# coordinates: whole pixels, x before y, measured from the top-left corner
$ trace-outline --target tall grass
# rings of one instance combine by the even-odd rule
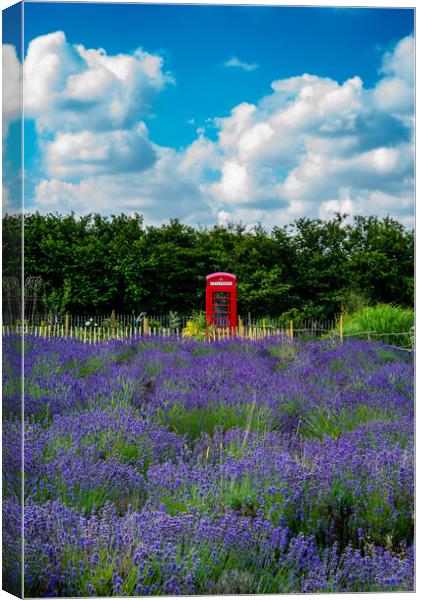
[[[390,304],[378,304],[373,307],[366,307],[352,314],[345,315],[343,322],[343,334],[347,336],[351,335],[360,337],[365,339],[370,338],[388,344],[395,345],[401,347],[411,347],[413,342],[414,314],[414,310],[410,308],[405,308]]]

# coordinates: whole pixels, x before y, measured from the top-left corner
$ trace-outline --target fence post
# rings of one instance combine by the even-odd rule
[[[149,321],[147,316],[145,316],[143,320],[143,334],[146,335],[149,333]]]
[[[262,330],[263,336],[265,339],[266,335],[266,324],[265,319],[263,319],[262,324]]]
[[[111,318],[111,328],[112,336],[115,337],[116,320],[116,316],[115,309],[112,309]]]
[[[242,320],[241,317],[238,317],[238,329],[239,335],[242,339],[244,336],[244,325]]]
[[[292,340],[294,335],[293,320],[290,320],[290,327],[289,329],[290,337]]]
[[[68,337],[69,335],[69,315],[70,314],[66,313],[65,320],[65,337]]]
[[[339,329],[340,341],[342,344],[343,340],[343,316],[341,312],[339,320]]]

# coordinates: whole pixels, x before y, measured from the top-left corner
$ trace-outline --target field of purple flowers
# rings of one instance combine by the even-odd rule
[[[275,338],[257,342],[230,340],[212,343],[170,339],[146,339],[89,346],[75,340],[45,340],[28,336],[25,342],[25,573],[25,593],[29,596],[72,596],[377,591],[412,590],[414,586],[413,541],[413,357],[374,343],[351,341],[339,345],[331,341],[304,343]],[[20,474],[19,344],[10,336],[3,343],[4,582],[17,586],[21,543],[18,535]]]

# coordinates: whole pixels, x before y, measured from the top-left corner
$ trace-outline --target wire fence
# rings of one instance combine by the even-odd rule
[[[347,333],[343,333],[343,338],[359,338],[366,339],[369,341],[379,341],[392,348],[413,352],[415,348],[414,331],[404,332],[389,332],[381,333],[370,331],[363,332]],[[398,340],[407,341],[409,342],[405,345],[396,345],[390,342]]]

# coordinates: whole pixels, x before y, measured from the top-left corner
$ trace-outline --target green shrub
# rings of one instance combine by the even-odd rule
[[[206,334],[208,328],[208,333],[212,328],[210,327],[207,328],[206,315],[203,311],[195,311],[192,316],[190,320],[187,322],[186,326],[182,331],[182,335],[188,337],[192,337],[198,340],[202,340],[202,341],[206,339]]]
[[[342,300],[342,309],[345,314],[353,314],[359,312],[365,308],[369,303],[369,299],[366,295],[361,292],[357,290],[349,290],[344,296]]]

